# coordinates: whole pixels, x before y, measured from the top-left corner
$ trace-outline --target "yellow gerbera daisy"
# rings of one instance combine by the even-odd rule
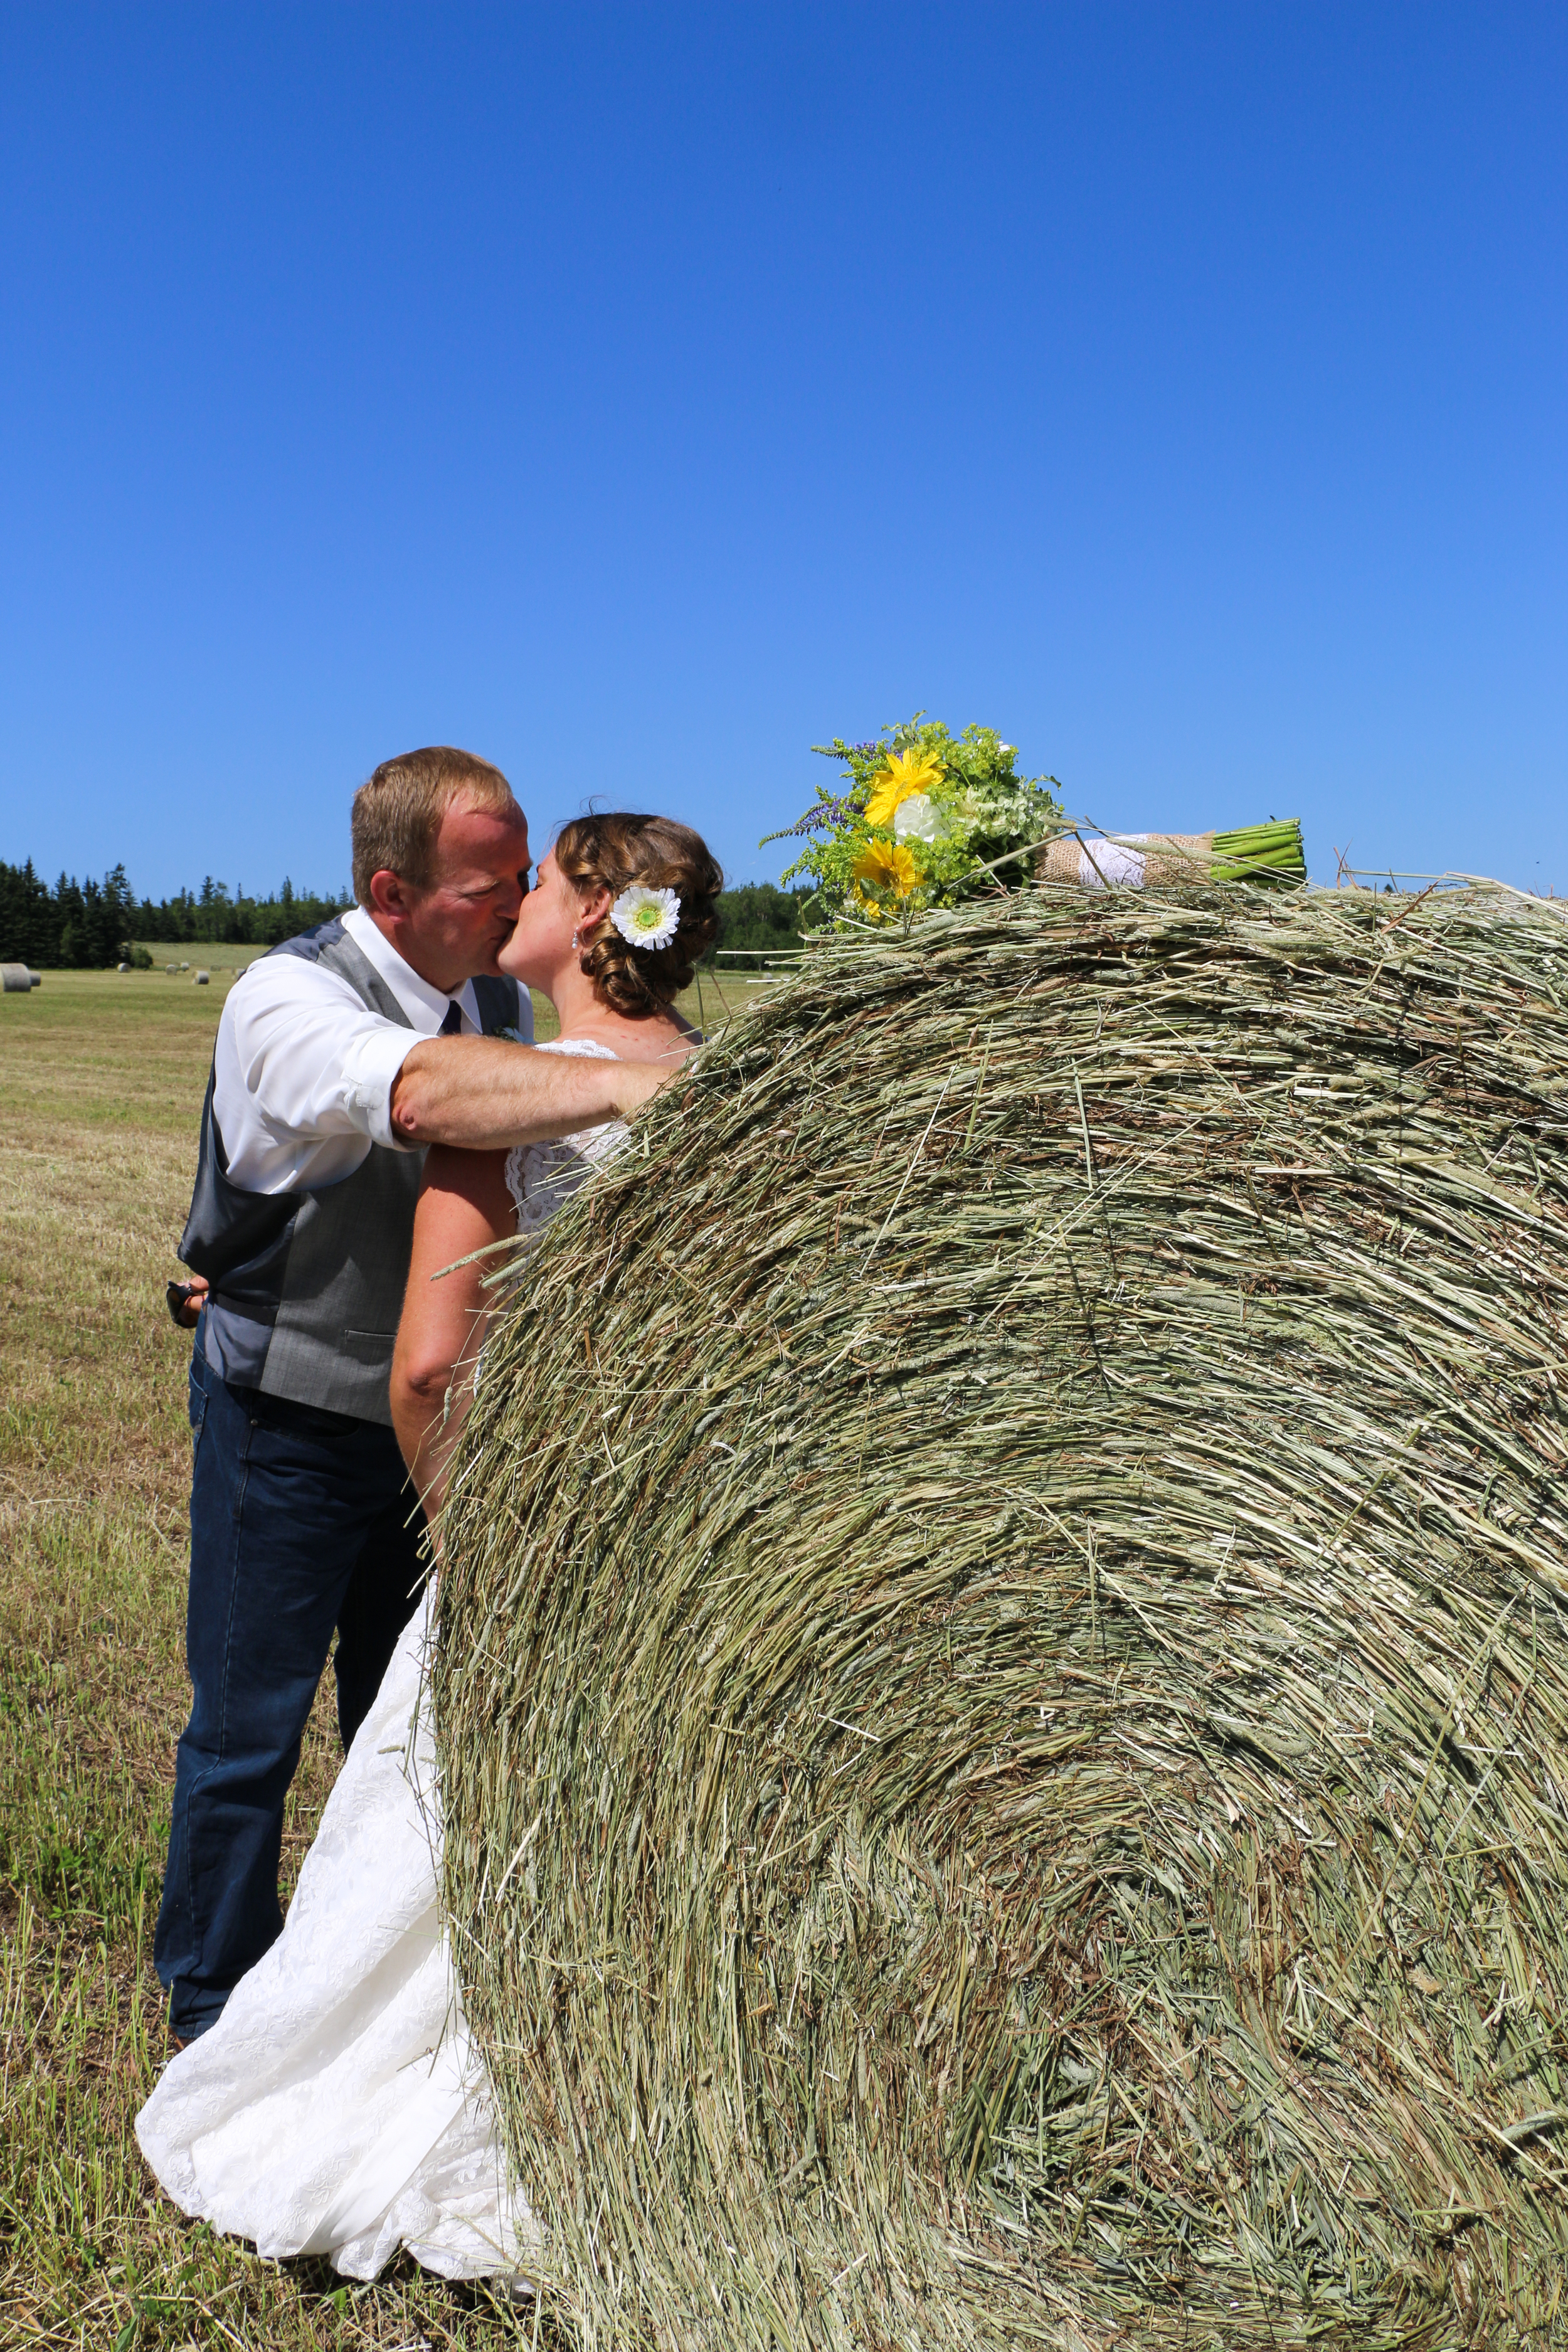
[[[868,843],[856,859],[852,871],[857,881],[893,891],[900,898],[910,897],[920,884],[920,869],[911,851],[904,845],[873,841]]]
[[[867,822],[878,827],[890,825],[896,811],[902,802],[916,794],[926,793],[941,781],[943,772],[923,751],[916,749],[905,753],[889,753],[887,765],[873,780],[873,790],[866,810]]]

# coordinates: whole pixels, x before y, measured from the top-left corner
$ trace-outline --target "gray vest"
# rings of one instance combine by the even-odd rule
[[[260,1195],[231,1182],[209,1076],[193,1200],[177,1255],[212,1286],[202,1323],[202,1349],[216,1373],[229,1383],[382,1423],[390,1423],[388,1375],[407,1275],[424,1151],[374,1146],[353,1174],[321,1190]],[[345,980],[368,1008],[403,1028],[413,1027],[391,990],[336,919],[271,951],[321,962]],[[524,1013],[516,982],[480,977],[473,984],[484,1031],[531,1030],[531,1007]]]

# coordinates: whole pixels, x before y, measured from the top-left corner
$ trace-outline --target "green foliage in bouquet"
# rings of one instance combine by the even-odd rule
[[[819,785],[817,804],[777,838],[818,835],[783,877],[786,883],[805,875],[816,886],[811,912],[834,923],[877,925],[956,903],[986,882],[1025,880],[1028,854],[1063,827],[1062,808],[1048,788],[1056,778],[1026,779],[1015,772],[1016,750],[990,728],[972,724],[960,738],[919,712],[877,740],[851,744],[840,739],[813,751],[842,762],[838,793]]]

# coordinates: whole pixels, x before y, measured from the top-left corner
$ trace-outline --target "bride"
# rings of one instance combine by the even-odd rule
[[[432,1607],[429,1591],[403,1636],[331,1794],[279,1938],[236,1988],[216,2026],[174,2058],[136,2120],[139,2142],[162,2187],[186,2213],[255,2242],[263,2256],[326,2255],[348,2276],[372,2278],[404,2248],[448,2278],[517,2274],[538,2242],[537,2227],[507,2182],[482,2063],[469,2042],[438,1904],[441,1823],[435,1747],[422,1682]],[[612,814],[568,823],[542,864],[500,968],[552,999],[561,1035],[538,1050],[647,1061],[686,1055],[695,1039],[672,1005],[715,933],[720,869],[695,832],[660,817]],[[527,1242],[627,1132],[616,1122],[555,1142],[489,1154],[434,1147],[426,1160],[392,1377],[393,1418],[409,1466],[434,1516],[483,1333],[483,1263],[456,1264],[514,1231]]]

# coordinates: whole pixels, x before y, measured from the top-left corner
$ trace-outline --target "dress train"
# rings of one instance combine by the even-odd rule
[[[328,2254],[345,2275],[370,2280],[405,2245],[426,2268],[456,2279],[516,2271],[538,2239],[531,2218],[510,2193],[491,2113],[488,2080],[463,2019],[437,1896],[435,1759],[422,1680],[431,1602],[428,1592],[401,1641],[330,1797],[289,1909],[285,1932],[235,1989],[216,2027],[173,2059],[137,2120],[138,2141],[166,2191],[185,2212],[256,2243],[262,2255]]]

